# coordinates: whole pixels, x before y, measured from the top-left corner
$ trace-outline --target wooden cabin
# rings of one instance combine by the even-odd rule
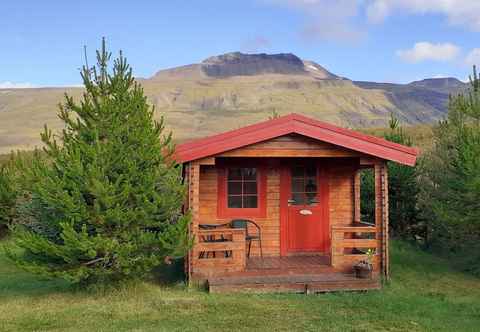
[[[388,189],[387,162],[391,161],[410,166],[415,164],[417,152],[415,148],[404,146],[295,114],[285,116],[179,145],[176,153],[184,168],[184,178],[188,186],[188,207],[192,216],[190,232],[195,242],[187,257],[186,271],[190,280],[206,281],[211,292],[246,290],[268,291],[318,292],[340,290],[363,290],[380,288],[382,277],[388,278],[389,270],[388,235]],[[375,180],[375,225],[362,222],[360,214],[360,171],[366,168],[373,169]],[[356,263],[367,258],[367,249],[373,249],[373,277],[366,279],[356,278],[351,272]]]

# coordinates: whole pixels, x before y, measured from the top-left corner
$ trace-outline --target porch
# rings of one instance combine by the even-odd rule
[[[297,268],[293,269],[289,268],[283,269],[256,269],[252,270],[248,269],[242,272],[221,274],[207,279],[207,284],[209,292],[213,293],[230,292],[243,292],[266,293],[278,292],[285,293],[301,293],[310,294],[337,291],[359,291],[381,289],[381,284],[379,276],[375,276],[370,279],[360,279],[351,274],[340,272],[327,265],[322,266]]]
[[[315,293],[341,290],[346,291],[353,291],[379,289],[381,286],[379,272],[375,273],[371,279],[360,279],[355,277],[351,268],[354,263],[367,258],[360,248],[372,248],[376,251],[379,241],[375,240],[376,227],[361,225],[346,227],[332,227],[331,233],[332,243],[330,254],[313,254],[293,256],[247,257],[245,230],[225,228],[210,230],[198,230],[198,241],[195,247],[193,259],[195,268],[194,279],[205,280],[210,292],[274,292]],[[376,253],[373,264],[377,267],[380,263],[380,256]]]

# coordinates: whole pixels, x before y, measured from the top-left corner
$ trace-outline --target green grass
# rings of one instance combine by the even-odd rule
[[[345,293],[309,295],[284,294],[280,295],[210,294],[200,290],[188,289],[180,283],[170,286],[164,286],[154,282],[134,283],[115,290],[80,291],[72,288],[66,283],[58,280],[48,281],[18,270],[0,255],[0,331],[209,331],[241,330],[312,331],[478,331],[480,326],[480,280],[450,269],[446,261],[414,249],[407,244],[395,242],[392,248],[392,282],[381,291],[373,291],[366,293]]]

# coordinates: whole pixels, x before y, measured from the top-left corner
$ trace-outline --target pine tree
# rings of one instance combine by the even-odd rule
[[[419,191],[416,179],[417,175],[416,167],[410,167],[390,162],[388,163],[389,187],[389,222],[392,234],[406,238],[415,238],[418,236],[423,236],[424,230],[419,215],[417,204],[417,197]],[[361,194],[361,199],[362,213],[366,218],[368,222],[374,223],[375,203],[374,178],[372,172],[364,172],[362,177]],[[398,120],[392,114],[389,124],[389,129],[383,137],[389,141],[409,146],[411,146],[412,142],[409,136],[405,133]]]
[[[82,68],[81,75],[85,89],[82,100],[78,103],[66,94],[64,103],[60,105],[59,117],[64,122],[65,128],[57,139],[47,127],[41,135],[46,158],[37,153],[30,166],[24,170],[31,195],[31,199],[22,209],[25,222],[12,228],[14,245],[7,248],[7,255],[24,269],[47,276],[64,278],[76,283],[103,282],[141,276],[170,257],[182,257],[190,244],[187,234],[189,218],[180,213],[186,192],[181,180],[181,169],[173,160],[174,147],[171,140],[171,134],[164,134],[163,117],[160,122],[153,121],[154,109],[148,104],[142,88],[133,78],[132,70],[121,52],[113,64],[113,71],[109,67],[111,53],[107,52],[104,39],[101,50],[97,52],[97,65],[91,68],[86,65]]]
[[[417,168],[403,165],[396,163],[388,162],[389,186],[389,209],[390,227],[394,235],[415,239],[419,236],[423,238],[425,230],[420,219],[417,204],[419,190],[417,182]],[[387,140],[404,145],[412,146],[411,138],[405,133],[398,120],[392,116],[389,124],[391,130],[384,136]]]
[[[14,217],[15,211],[15,206],[17,195],[18,190],[14,175],[13,161],[11,160],[3,164],[0,164],[0,237],[4,234],[6,230],[8,225],[10,225]]]
[[[464,261],[468,269],[480,275],[480,126],[480,80],[474,67],[468,92],[450,98],[448,118],[440,122],[434,131],[434,146],[431,152],[425,156],[422,172],[421,210],[429,226],[429,245],[441,249],[455,255],[458,261]]]

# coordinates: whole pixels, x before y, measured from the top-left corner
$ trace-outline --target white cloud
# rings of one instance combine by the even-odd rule
[[[433,14],[445,17],[450,25],[463,26],[475,31],[480,31],[480,0],[256,0],[264,4],[287,7],[302,14],[303,24],[300,35],[307,40],[357,41],[366,36],[368,29],[367,21],[371,23],[382,23],[387,17],[400,14],[417,15]],[[367,15],[365,20],[363,14]]]
[[[21,82],[17,83],[9,81],[3,81],[5,82],[0,82],[0,89],[19,89],[40,88],[75,88],[79,87],[83,88],[85,86],[82,84],[64,84],[42,85],[37,85],[27,82]]]
[[[438,14],[446,16],[450,24],[466,26],[475,31],[480,31],[480,0],[369,0],[366,9],[367,16],[370,22],[377,23],[382,22],[387,17],[402,11],[415,14]]]
[[[304,17],[304,24],[300,32],[300,36],[305,40],[310,41],[320,40],[343,41],[356,41],[360,39],[364,36],[364,32],[358,25],[353,22],[360,12],[359,7],[360,0],[265,0],[261,1],[265,3],[287,7],[300,12]]]
[[[460,52],[460,48],[454,44],[448,43],[441,43],[435,44],[427,42],[417,42],[412,49],[402,50],[397,51],[396,54],[402,59],[407,62],[416,63],[429,60],[436,61],[441,61],[443,62],[452,60],[456,58]]]
[[[480,66],[480,48],[475,48],[468,53],[465,59],[465,63],[468,65],[473,66],[471,65],[476,65]]]
[[[36,86],[32,84],[27,82],[21,83],[16,83],[8,81],[4,81],[6,82],[0,82],[0,89],[20,89],[31,88],[35,88]]]

